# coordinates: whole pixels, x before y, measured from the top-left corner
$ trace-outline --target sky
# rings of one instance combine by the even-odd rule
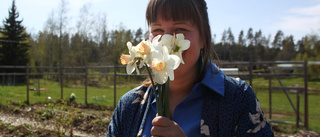
[[[255,32],[261,30],[264,36],[268,37],[269,35],[273,38],[278,30],[282,30],[286,36],[293,35],[295,40],[296,41],[309,34],[320,34],[320,0],[207,0],[208,11],[212,34],[216,36],[214,41],[220,41],[223,31],[231,28],[236,40],[241,30],[242,30],[246,33],[250,27]],[[89,12],[95,15],[106,14],[108,30],[113,30],[119,28],[120,25],[126,29],[136,30],[141,27],[144,31],[148,29],[145,18],[145,12],[148,0],[68,0],[68,10],[67,15],[70,20],[67,27],[70,28],[70,31],[75,30],[79,17],[80,9],[85,5],[89,5]],[[17,9],[20,14],[19,19],[23,19],[23,24],[29,33],[36,34],[40,31],[43,31],[47,20],[50,16],[52,12],[57,12],[61,0],[16,0]],[[0,0],[0,14],[1,26],[3,26],[2,21],[8,17],[8,11],[12,4],[12,0]]]

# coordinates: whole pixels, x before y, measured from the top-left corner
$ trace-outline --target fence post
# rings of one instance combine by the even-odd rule
[[[116,79],[117,73],[116,75],[117,67],[115,63],[114,65],[114,107],[116,107]]]
[[[60,79],[61,93],[61,99],[63,99],[63,72],[62,71],[63,69],[60,63]]]
[[[296,128],[299,128],[299,121],[300,117],[299,110],[300,112],[299,105],[300,100],[299,95],[299,91],[301,90],[297,90],[297,94],[296,92],[297,98],[296,96],[297,100],[297,104],[295,105],[297,105],[297,109],[296,114],[297,115],[296,120]]]
[[[15,78],[16,76],[14,71],[13,76],[13,86],[17,86],[15,84]],[[16,70],[15,69],[15,71],[16,71]]]
[[[272,77],[273,76],[269,76],[269,119],[272,119],[272,88],[271,90],[272,84]],[[271,71],[269,69],[269,74],[271,75]],[[269,66],[271,67],[270,63]]]
[[[27,92],[27,105],[29,105],[29,65],[27,62],[26,67],[26,78]]]
[[[249,65],[249,75],[250,79],[249,77],[250,82],[250,86],[252,86],[252,74],[253,64],[252,60],[250,60]]]
[[[305,104],[304,102],[305,106],[305,121],[304,125],[307,130],[308,130],[308,62],[306,59],[304,62],[304,74],[305,86],[304,91],[305,89],[305,100],[304,98]]]
[[[88,107],[87,96],[87,92],[88,78],[88,68],[86,64],[85,69],[85,103]]]
[[[4,79],[5,75],[3,73],[2,78],[2,87],[4,87],[4,83],[5,77]]]

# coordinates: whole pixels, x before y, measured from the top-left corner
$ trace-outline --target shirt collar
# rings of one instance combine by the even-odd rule
[[[199,83],[200,84],[205,86],[213,91],[214,91],[222,96],[224,96],[225,91],[224,84],[224,75],[222,70],[218,70],[220,69],[214,64],[210,62],[209,62],[207,66],[206,71],[204,77]]]
[[[209,62],[207,66],[205,74],[203,79],[198,83],[194,86],[201,85],[203,85],[210,89],[211,90],[221,95],[222,96],[224,96],[225,89],[224,86],[224,75],[222,70],[218,70],[220,69],[214,64]],[[152,103],[156,103],[156,100],[155,97]]]

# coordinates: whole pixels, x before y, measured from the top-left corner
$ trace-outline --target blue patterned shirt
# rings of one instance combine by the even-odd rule
[[[218,67],[214,66],[213,73],[212,72],[206,73],[205,78],[201,81],[195,85],[190,94],[181,102],[177,105],[174,111],[172,119],[174,121],[178,124],[187,136],[194,137],[199,137],[201,136],[200,132],[201,120],[201,113],[204,96],[203,97],[204,93],[203,86],[207,85],[207,87],[223,96],[224,94],[224,76],[222,71],[218,71]],[[151,135],[150,131],[153,125],[152,126],[152,121],[155,117],[157,112],[156,104],[156,100],[154,99],[151,105],[151,109],[148,115],[146,123],[143,132],[142,137],[150,137]],[[211,79],[212,75],[215,79]]]
[[[189,96],[177,106],[177,109],[182,106],[181,112],[174,114],[173,118],[185,132],[187,136],[200,135],[203,137],[214,136],[274,136],[270,126],[251,87],[244,81],[223,75],[222,71],[216,74],[212,71],[218,70],[214,64],[209,63],[203,80],[195,85]],[[150,87],[145,87],[141,86],[130,91],[122,96],[114,112],[111,123],[109,124],[107,137],[117,136],[115,137],[130,137],[146,135],[150,132],[150,120],[152,120],[156,112],[154,105],[154,94]],[[199,111],[194,118],[189,121],[194,124],[184,123],[182,122],[188,119],[191,116],[184,116],[180,118],[181,113],[186,114],[184,111],[190,112],[192,110]],[[188,102],[195,100],[197,104],[188,109]],[[195,92],[199,90],[199,94]],[[199,96],[199,97],[192,96],[194,95]]]

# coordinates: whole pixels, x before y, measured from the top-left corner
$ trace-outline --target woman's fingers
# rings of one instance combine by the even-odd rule
[[[165,117],[161,116],[159,116],[155,117],[152,121],[152,125],[155,126],[169,127],[169,126],[174,124],[173,121],[172,121],[169,119]]]
[[[158,116],[154,118],[152,122],[153,128],[152,126],[151,132],[152,136],[170,137],[185,137],[185,135],[184,133],[178,124],[171,120],[165,117],[159,116]]]

